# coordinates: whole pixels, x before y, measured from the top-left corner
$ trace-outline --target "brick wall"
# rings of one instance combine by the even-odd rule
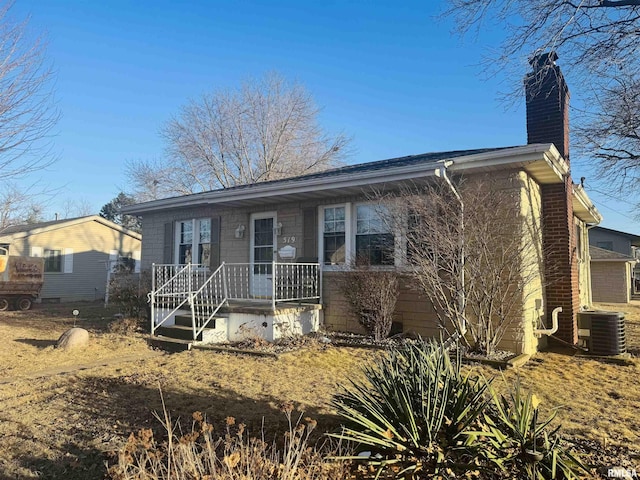
[[[571,178],[567,177],[564,184],[543,185],[542,189],[543,231],[543,242],[545,253],[545,278],[548,322],[551,322],[551,311],[558,306],[562,307],[563,311],[559,316],[559,328],[557,336],[563,340],[573,344],[577,342],[577,330],[576,315],[580,308],[578,265],[576,253],[577,244],[574,230]]]
[[[561,71],[557,65],[549,65],[539,70],[535,70],[525,78],[527,101],[526,117],[527,125],[527,144],[542,143],[553,143],[568,163],[569,159],[569,91]]]
[[[573,189],[571,176],[567,175],[561,184],[544,185],[542,189],[543,241],[545,260],[545,272],[547,311],[547,321],[551,322],[551,311],[560,305],[564,310],[559,316],[559,328],[557,336],[563,340],[572,344],[577,343],[577,330],[576,315],[580,307],[580,293],[577,245],[574,223],[572,196]],[[567,163],[569,162],[569,91],[560,68],[554,63],[558,58],[554,51],[532,58],[531,63],[533,71],[525,77],[527,129],[528,143],[553,143],[559,151]]]

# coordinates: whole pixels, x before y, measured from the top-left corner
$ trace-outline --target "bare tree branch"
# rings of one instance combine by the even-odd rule
[[[523,321],[523,306],[531,296],[539,292],[536,286],[543,271],[544,253],[536,251],[535,242],[529,240],[541,226],[532,225],[520,213],[520,184],[512,184],[511,178],[478,178],[458,180],[457,189],[464,202],[464,229],[462,225],[460,205],[447,185],[440,183],[406,189],[398,195],[392,194],[382,197],[380,201],[392,205],[387,220],[395,231],[405,231],[409,272],[418,288],[433,304],[441,328],[468,334],[464,339],[470,348],[486,355],[492,355],[499,346],[507,331]],[[460,248],[464,248],[464,284],[460,273]],[[460,291],[464,291],[464,305],[457,301]]]
[[[640,42],[640,0],[583,0],[579,1],[535,0],[448,0],[449,8],[444,15],[455,19],[457,33],[479,32],[489,25],[499,24],[506,32],[506,37],[495,54],[488,55],[483,61],[485,75],[505,74],[513,83],[506,100],[522,98],[522,78],[528,68],[527,61],[536,52],[556,51],[566,72],[571,75],[574,88],[571,94],[586,106],[580,110],[574,109],[572,117],[576,135],[573,144],[581,154],[596,161],[602,175],[622,186],[640,187],[640,143],[638,139],[640,120],[640,58],[637,53]]]
[[[59,113],[55,107],[52,88],[53,70],[45,64],[45,46],[42,37],[31,41],[27,33],[27,20],[15,23],[9,14],[13,2],[8,2],[0,8],[0,180],[15,179],[50,165],[55,160],[51,154],[51,148],[47,140],[49,133],[59,118]]]
[[[345,156],[349,141],[344,135],[330,137],[318,125],[318,110],[308,92],[301,85],[288,83],[279,74],[271,73],[258,80],[250,80],[234,91],[216,91],[191,101],[163,126],[161,133],[166,142],[167,158],[161,162],[131,162],[128,175],[137,192],[148,192],[145,196],[158,197],[192,193],[237,185],[268,181],[313,172],[337,165]]]

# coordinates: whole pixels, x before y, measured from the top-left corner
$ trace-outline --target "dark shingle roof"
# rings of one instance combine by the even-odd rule
[[[606,260],[629,261],[634,261],[635,259],[628,255],[594,246],[590,245],[589,248],[590,255],[592,260]]]
[[[0,235],[5,235],[24,232],[37,229],[73,221],[87,217],[76,217],[72,218],[66,218],[61,220],[57,220],[42,222],[26,224],[16,225],[5,228],[4,230],[0,230]]]
[[[345,166],[293,177],[250,184],[246,184],[220,189],[218,190],[233,190],[249,188],[256,185],[280,184],[287,184],[302,180],[325,178],[349,174],[364,173],[383,170],[387,168],[409,166],[423,164],[428,165],[442,160],[473,155],[503,150],[516,147],[498,147],[496,148],[489,148],[466,150],[459,150],[439,152],[433,152],[394,158]]]

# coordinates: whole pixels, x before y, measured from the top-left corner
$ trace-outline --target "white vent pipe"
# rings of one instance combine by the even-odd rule
[[[538,336],[546,335],[550,336],[556,333],[558,329],[558,314],[563,311],[562,307],[556,307],[552,312],[552,329],[534,329],[533,333]]]

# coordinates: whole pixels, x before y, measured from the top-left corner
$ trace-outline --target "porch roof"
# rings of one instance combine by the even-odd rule
[[[553,144],[533,144],[522,146],[428,153],[395,158],[343,167],[286,179],[237,186],[188,195],[157,200],[124,207],[121,213],[138,215],[161,210],[217,204],[236,207],[262,205],[266,202],[273,203],[295,200],[300,201],[322,199],[331,197],[357,195],[368,189],[379,190],[390,189],[408,182],[421,184],[434,176],[434,171],[446,162],[451,173],[464,173],[487,172],[523,168],[540,184],[561,183],[570,169]]]

